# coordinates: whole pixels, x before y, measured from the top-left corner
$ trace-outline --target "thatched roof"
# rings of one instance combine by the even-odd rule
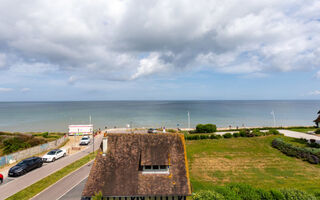
[[[180,134],[108,134],[108,151],[106,155],[98,154],[92,168],[87,182],[82,194],[83,198],[93,196],[95,192],[101,191],[104,197],[123,196],[170,196],[174,195],[181,196],[186,196],[191,194],[190,184],[189,182],[184,137]],[[170,174],[142,174],[141,165],[170,165]]]

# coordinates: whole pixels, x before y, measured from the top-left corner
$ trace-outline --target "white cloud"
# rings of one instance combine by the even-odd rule
[[[14,90],[11,88],[0,88],[0,92],[10,92]]]
[[[308,95],[314,95],[315,96],[320,95],[320,90],[316,90],[308,93],[310,94]]]
[[[161,1],[147,0],[129,1],[115,0],[106,1],[74,0],[67,1],[56,0],[54,4],[48,0],[36,0],[31,4],[27,2],[14,0],[3,0],[0,5],[0,42],[2,54],[0,54],[0,69],[4,62],[12,73],[29,74],[50,73],[60,71],[72,77],[87,77],[111,80],[130,80],[156,74],[187,70],[197,68],[203,65],[220,73],[253,74],[262,74],[274,71],[287,71],[313,69],[319,69],[320,63],[320,11],[320,4],[317,0],[295,1],[286,0],[282,1],[271,0],[267,1],[245,1],[227,0],[222,2],[217,0],[210,1],[200,0],[196,2],[180,0],[174,1],[165,0]],[[10,53],[10,62],[4,56]],[[75,81],[69,79],[70,83]]]
[[[151,53],[148,57],[140,60],[139,66],[136,73],[131,77],[131,79],[135,79],[140,77],[143,76],[150,75],[159,72],[167,70],[170,66],[169,65],[164,63],[159,57],[159,54],[157,53]]]

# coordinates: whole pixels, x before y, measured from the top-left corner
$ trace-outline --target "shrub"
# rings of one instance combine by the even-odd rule
[[[48,132],[44,132],[43,134],[42,132],[42,137],[47,138],[49,137],[49,133]]]
[[[211,134],[210,137],[210,139],[220,139],[221,137],[221,135]]]
[[[302,147],[292,146],[294,145],[284,142],[281,138],[277,138],[272,141],[272,145],[273,147],[278,149],[279,150],[283,153],[289,156],[295,157],[309,162],[313,164],[319,164],[320,162],[320,149],[316,148]]]
[[[248,129],[241,129],[239,132],[240,136],[243,137],[249,137],[250,134],[250,130]]]
[[[315,130],[315,134],[320,134],[320,128],[319,128]]]
[[[93,198],[92,196],[92,200],[102,200],[103,199],[103,195],[101,191],[97,192],[99,193],[95,192]]]
[[[260,199],[260,197],[256,190],[256,189],[249,185],[240,183],[236,183],[238,184],[231,184],[227,186],[227,187],[235,192],[241,199],[250,200],[255,200]]]
[[[261,200],[272,200],[274,199],[273,196],[270,191],[268,191],[261,189],[256,189],[256,191],[259,197],[260,196],[259,200],[260,199]]]
[[[310,139],[310,143],[308,143],[308,146],[311,147],[316,148],[320,148],[320,144],[316,143],[316,140],[314,139]]]
[[[240,183],[230,184],[226,186],[215,186],[214,190],[206,191],[202,191],[195,193],[192,197],[193,200],[221,200],[219,199],[226,200],[315,200],[317,199],[315,195],[307,193],[306,192],[293,189],[287,189],[277,190],[273,189],[269,190],[262,189],[258,189],[246,184]]]
[[[285,196],[278,190],[272,189],[271,188],[270,193],[272,197],[272,199],[277,200],[285,200]]]
[[[199,135],[188,135],[184,137],[186,138],[184,139],[189,140],[196,140],[200,139]]]
[[[270,129],[267,133],[267,135],[280,135],[280,132],[278,130],[274,129]]]
[[[165,131],[172,133],[177,133],[179,131],[175,129],[168,129]]]
[[[233,137],[231,133],[227,133],[222,136],[225,138],[232,138]]]
[[[261,130],[257,129],[255,129],[251,132],[252,136],[261,136],[265,134],[259,131]]]
[[[224,186],[219,186],[215,188],[215,191],[223,195],[225,199],[226,200],[242,200],[233,190],[229,190],[231,189]]]
[[[235,132],[234,134],[233,132],[233,137],[238,138],[236,137],[240,137],[240,133]]]
[[[5,154],[9,154],[17,151],[23,149],[30,147],[30,144],[26,143],[23,139],[23,137],[12,137],[14,138],[9,138],[4,140],[3,143],[4,147],[3,151]]]
[[[224,196],[214,191],[200,191],[196,193],[192,196],[192,199],[194,200],[225,200]]]
[[[196,127],[196,132],[199,133],[211,133],[216,132],[216,125],[212,124],[198,124]]]
[[[317,199],[314,195],[310,194],[307,193],[302,191],[291,189],[285,189],[281,190],[281,192],[284,196],[286,200],[317,200]]]
[[[209,139],[211,137],[208,135],[200,135],[200,139]]]

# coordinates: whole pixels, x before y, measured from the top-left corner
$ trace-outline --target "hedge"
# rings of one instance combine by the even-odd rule
[[[212,124],[198,124],[196,127],[196,128],[195,132],[198,133],[212,133],[216,132],[217,128],[216,125]]]
[[[232,138],[234,136],[230,133],[226,133],[222,136],[225,138]]]
[[[193,194],[192,199],[195,200],[253,200],[318,200],[313,194],[307,193],[303,191],[292,189],[284,189],[278,190],[274,189],[268,190],[262,189],[258,189],[246,184],[239,183],[237,184],[230,184],[226,186],[218,186],[214,190],[200,191]]]
[[[255,137],[269,135],[276,135],[281,134],[276,130],[272,129],[267,132],[260,132],[258,129],[251,132],[249,129],[241,129],[239,133],[232,133],[234,134],[228,133],[224,134],[223,136],[215,134],[185,134],[185,139],[188,140],[193,140],[212,139],[229,138],[236,137],[234,138],[241,137]]]
[[[277,149],[281,151],[283,153],[289,156],[298,158],[309,162],[313,164],[319,164],[320,162],[320,150],[319,148],[301,147],[295,146],[291,144],[284,142],[281,138],[277,138],[272,141],[272,146]]]
[[[201,134],[193,135],[185,134],[185,139],[188,140],[195,140],[210,139],[219,139],[223,137],[221,135],[211,134]]]

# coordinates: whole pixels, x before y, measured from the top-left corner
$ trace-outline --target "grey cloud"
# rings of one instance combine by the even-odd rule
[[[63,71],[71,77],[88,77],[100,79],[123,81],[163,73],[169,73],[177,70],[181,71],[193,68],[209,67],[221,73],[261,74],[272,71],[285,71],[311,69],[319,68],[320,60],[320,39],[319,34],[320,28],[319,15],[319,2],[310,0],[306,3],[287,1],[244,1],[228,0],[223,2],[202,0],[198,1],[156,1],[152,0],[124,1],[117,0],[103,1],[76,0],[66,1],[58,0],[53,2],[36,0],[31,4],[25,1],[5,0],[0,5],[0,11],[2,16],[0,20],[0,51],[11,55],[8,69],[17,72],[23,72],[22,68],[30,69],[34,65],[36,70],[30,70],[29,73],[50,73],[58,71]],[[70,79],[68,83],[75,83],[78,79]],[[4,62],[0,55],[0,69]]]

